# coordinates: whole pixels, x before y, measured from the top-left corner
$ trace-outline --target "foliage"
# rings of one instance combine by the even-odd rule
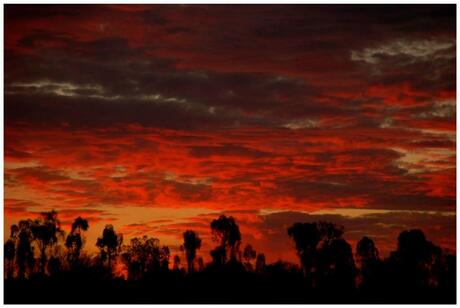
[[[220,243],[220,246],[216,248],[213,254],[213,258],[220,264],[224,264],[227,260],[228,250],[230,254],[230,259],[236,260],[237,254],[241,241],[241,234],[238,226],[235,221],[233,217],[226,217],[225,215],[221,215],[219,218],[212,221],[210,226],[215,240]]]
[[[101,262],[107,259],[109,271],[112,269],[112,261],[116,254],[117,255],[120,249],[123,239],[122,235],[116,233],[112,225],[106,225],[104,229],[101,237],[97,239],[96,246],[100,249],[101,257]]]
[[[201,240],[198,235],[194,231],[188,230],[184,232],[183,237],[184,241],[183,245],[186,255],[188,266],[188,272],[191,273],[194,271],[194,261],[196,257],[196,252],[201,246]]]
[[[295,223],[286,230],[294,242],[301,267],[281,260],[267,265],[264,253],[258,253],[247,243],[242,253],[242,261],[238,258],[241,235],[235,220],[231,217],[221,216],[211,222],[211,229],[218,244],[210,253],[213,261],[206,265],[202,257],[197,258],[197,252],[203,242],[195,231],[189,230],[184,231],[182,249],[185,254],[188,270],[186,275],[178,255],[174,255],[171,271],[169,263],[171,252],[168,246],[161,246],[158,238],[146,236],[132,238],[127,245],[122,246],[123,238],[111,225],[106,225],[96,243],[101,255],[96,258],[88,256],[83,249],[84,239],[83,234],[89,227],[87,220],[79,217],[73,223],[63,246],[59,245],[60,239],[65,240],[55,211],[40,214],[38,219],[22,220],[11,228],[10,236],[4,244],[5,278],[7,302],[24,302],[24,298],[41,298],[54,302],[45,289],[59,290],[56,297],[73,302],[72,290],[83,288],[87,290],[79,295],[83,302],[112,302],[116,299],[143,298],[142,302],[174,302],[199,299],[216,303],[227,303],[229,295],[237,302],[266,302],[269,298],[275,302],[312,303],[364,303],[404,303],[435,302],[450,303],[455,301],[456,279],[456,259],[429,241],[421,230],[406,230],[399,235],[397,249],[386,258],[382,259],[372,238],[364,237],[357,243],[354,256],[351,245],[343,238],[343,227],[327,222]],[[36,290],[33,297],[22,297],[23,290]],[[99,288],[104,288],[105,292],[98,292]],[[201,287],[209,292],[200,292]],[[176,296],[180,291],[183,297]]]

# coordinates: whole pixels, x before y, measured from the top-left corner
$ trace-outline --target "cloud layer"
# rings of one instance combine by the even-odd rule
[[[259,248],[276,258],[277,245],[269,242],[265,234],[275,234],[285,241],[285,223],[296,220],[308,220],[319,212],[340,213],[330,219],[345,223],[353,240],[365,234],[376,235],[386,248],[397,232],[409,227],[434,228],[429,219],[440,223],[434,237],[442,244],[455,249],[454,235],[451,229],[456,197],[455,5],[368,6],[280,5],[5,5],[5,207],[6,227],[21,217],[51,208],[59,209],[65,222],[80,214],[90,217],[98,228],[89,236],[93,239],[105,223],[112,222],[130,236],[147,228],[153,235],[162,234],[171,245],[177,245],[183,224],[207,232],[209,224],[200,217],[223,212],[251,212],[251,223],[242,222],[250,241],[261,243]],[[361,218],[346,219],[348,209],[361,209]],[[295,214],[263,215],[264,211]],[[271,224],[275,216],[284,226]],[[397,210],[413,213],[399,217]],[[373,217],[374,210],[385,211]]]

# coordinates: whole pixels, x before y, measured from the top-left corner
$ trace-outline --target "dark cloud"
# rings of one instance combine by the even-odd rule
[[[283,257],[276,252],[285,250],[285,225],[296,220],[329,219],[347,226],[347,236],[354,240],[361,234],[375,235],[387,248],[401,229],[423,226],[438,241],[453,247],[452,217],[444,214],[455,210],[455,161],[456,5],[9,5],[5,7],[5,193],[10,201],[5,208],[7,219],[27,214],[34,206],[23,202],[38,202],[40,207],[77,210],[65,213],[66,221],[84,207],[104,212],[86,213],[96,220],[99,213],[106,222],[123,217],[107,216],[123,207],[164,208],[180,207],[230,212],[238,217],[249,242],[271,248],[273,258]],[[179,236],[187,223],[203,231],[208,229],[210,215],[195,220],[164,222],[164,226],[130,224],[125,231],[140,234],[151,231],[170,237]],[[323,209],[345,210],[350,208],[387,210],[392,212],[353,218],[336,215],[310,215],[298,212],[257,215],[261,209],[308,211]]]
[[[258,158],[270,156],[270,153],[268,153],[254,149],[244,147],[237,145],[228,144],[224,144],[220,146],[206,146],[192,147],[190,150],[190,154],[195,157],[204,158],[214,156],[232,156],[246,158]]]
[[[196,184],[179,182],[169,181],[165,181],[166,186],[173,186],[173,192],[178,195],[179,199],[181,200],[197,202],[210,200],[212,197],[212,190],[211,185],[203,184]]]
[[[171,119],[168,126],[189,127],[197,126],[196,122],[211,126],[219,125],[232,126],[246,122],[279,126],[303,116],[318,119],[339,116],[351,117],[357,122],[366,121],[358,102],[354,100],[355,107],[345,101],[327,102],[333,90],[341,83],[358,96],[368,80],[374,83],[393,84],[399,80],[411,82],[418,89],[452,90],[455,83],[453,65],[455,57],[445,61],[431,59],[400,69],[394,65],[412,59],[399,60],[394,57],[376,68],[369,65],[363,70],[350,59],[350,52],[374,48],[379,41],[385,49],[391,37],[409,41],[431,40],[435,33],[443,33],[444,37],[452,38],[455,31],[451,6],[344,6],[301,5],[295,6],[194,6],[153,6],[130,10],[121,7],[93,6],[25,6],[9,5],[7,9],[6,25],[13,27],[34,9],[41,13],[30,17],[32,21],[49,15],[49,22],[42,24],[33,22],[17,33],[17,41],[8,41],[6,55],[6,93],[13,93],[7,97],[6,104],[14,106],[7,108],[7,121],[23,121],[19,114],[38,114],[35,110],[23,112],[34,106],[16,107],[16,100],[33,99],[22,95],[30,92],[31,88],[18,89],[15,84],[23,82],[35,83],[45,80],[70,84],[72,97],[56,95],[59,89],[34,89],[34,100],[59,101],[81,102],[79,120],[90,119],[92,110],[105,126],[122,121],[135,122],[136,116],[142,125],[166,127],[163,118]],[[190,38],[184,39],[168,32],[164,27],[171,24],[180,29],[188,29]],[[145,101],[159,96],[168,103],[157,110]],[[58,118],[65,114],[73,114],[75,110],[59,110],[63,104],[51,107]],[[67,27],[56,27],[60,16],[68,16]],[[120,31],[119,24],[130,23],[133,31]],[[29,48],[32,52],[22,53],[15,49],[16,45]],[[173,101],[184,101],[186,110],[176,107]],[[365,33],[357,37],[357,29],[360,34],[363,22],[368,24]],[[52,122],[53,114],[44,106],[44,112]],[[419,33],[424,26],[429,26],[430,33]],[[105,21],[104,14],[119,19]],[[132,108],[130,102],[145,102]],[[107,23],[112,31],[99,28]],[[86,125],[97,125],[95,121],[86,120]],[[134,34],[136,28],[142,29],[139,37]],[[126,109],[135,109],[138,113],[132,114]],[[22,108],[17,112],[8,112],[14,108]],[[183,66],[195,66],[183,70]],[[253,119],[245,118],[249,113]]]

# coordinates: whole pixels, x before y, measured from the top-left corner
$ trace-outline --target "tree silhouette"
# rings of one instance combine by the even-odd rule
[[[288,235],[294,240],[296,249],[302,265],[305,277],[309,279],[311,284],[313,281],[313,272],[316,272],[315,268],[318,258],[319,250],[320,246],[325,247],[330,244],[334,240],[339,238],[343,233],[343,227],[327,222],[315,222],[311,223],[296,223],[288,228]]]
[[[438,266],[441,261],[441,249],[426,239],[424,233],[418,229],[403,231],[398,238],[398,247],[396,251],[391,254],[390,262],[395,262],[398,269],[397,274],[399,277],[399,281],[409,284],[413,286],[423,287],[437,282],[438,277],[434,275],[433,269]]]
[[[212,263],[217,266],[221,266],[225,264],[226,260],[226,252],[224,247],[220,246],[219,246],[209,252],[212,258]]]
[[[5,302],[21,302],[32,299],[42,303],[66,302],[75,295],[75,290],[82,291],[76,300],[84,302],[126,302],[159,303],[180,301],[224,303],[232,302],[339,303],[454,303],[456,294],[456,256],[441,249],[426,239],[422,231],[417,229],[401,232],[398,238],[398,247],[388,258],[380,259],[378,250],[371,238],[363,237],[357,244],[354,256],[350,245],[342,238],[343,228],[330,222],[296,223],[287,229],[289,236],[293,239],[302,267],[282,260],[267,265],[264,253],[257,254],[251,245],[246,245],[241,253],[238,248],[241,237],[238,228],[232,219],[222,216],[215,220],[213,232],[220,245],[210,252],[214,261],[205,265],[202,258],[197,258],[196,251],[200,247],[201,241],[196,233],[188,230],[184,234],[184,243],[181,247],[187,261],[188,272],[198,272],[186,278],[184,269],[180,269],[180,258],[176,254],[173,259],[173,270],[169,270],[170,249],[166,246],[160,246],[160,240],[146,236],[132,238],[128,245],[121,247],[122,238],[110,224],[106,226],[96,244],[101,251],[101,259],[86,255],[78,236],[88,229],[87,221],[79,217],[74,222],[66,241],[66,250],[53,239],[46,245],[46,275],[42,275],[42,245],[35,265],[34,247],[47,242],[37,235],[37,226],[58,224],[55,214],[35,220],[22,220],[11,228],[11,233],[4,246],[5,260]],[[69,254],[76,257],[80,266],[65,266]],[[120,251],[122,264],[113,259]],[[355,257],[359,266],[360,276],[356,276]],[[100,259],[108,263],[108,267],[101,267]],[[106,269],[111,268],[109,276]],[[60,233],[57,226],[55,233]]]
[[[302,264],[305,276],[309,276],[313,268],[317,252],[316,249],[321,239],[320,231],[316,223],[296,223],[288,229],[288,235],[294,240],[297,253],[300,259],[301,264]]]
[[[8,239],[4,245],[4,256],[6,263],[6,271],[5,269],[6,277],[9,279],[13,277],[14,269],[14,261],[16,253],[15,244],[15,243],[13,239]]]
[[[6,271],[5,269],[6,278],[9,279],[13,278],[14,274],[14,264],[16,253],[16,245],[17,237],[19,230],[19,229],[16,225],[12,225],[10,229],[10,236],[9,238],[4,245],[4,253],[5,263]]]
[[[41,218],[35,220],[31,227],[31,229],[34,241],[36,242],[40,252],[40,269],[42,274],[46,273],[45,272],[47,260],[47,250],[53,247],[57,242],[59,237],[64,234],[60,228],[60,222],[57,217],[57,212],[53,210],[49,212],[41,212]]]
[[[106,225],[103,231],[102,237],[97,239],[96,246],[100,249],[101,255],[101,259],[102,261],[106,259],[108,260],[108,267],[111,271],[112,267],[112,261],[114,257],[118,252],[120,248],[123,241],[123,238],[121,234],[117,234],[114,229],[112,225]]]
[[[356,252],[357,260],[362,266],[366,266],[368,262],[372,262],[379,259],[379,252],[374,243],[371,239],[365,236],[357,243]]]
[[[194,270],[194,261],[196,256],[196,252],[201,246],[201,240],[198,235],[194,231],[188,230],[183,233],[183,239],[184,241],[183,246],[185,251],[188,267],[188,273],[192,273]]]
[[[316,283],[319,288],[333,288],[342,292],[350,292],[354,287],[354,282],[356,271],[351,247],[343,238],[335,238],[331,240],[324,242],[318,251],[318,257],[316,261],[316,266],[317,278]]]
[[[18,267],[18,276],[21,280],[25,278],[27,267],[29,270],[29,272],[32,272],[34,263],[35,261],[34,257],[34,253],[32,245],[33,237],[31,227],[33,225],[33,221],[29,219],[30,220],[23,220],[19,221],[18,226],[11,227],[17,229],[18,234],[17,239],[16,259]]]
[[[266,265],[265,255],[263,253],[259,253],[258,255],[257,253],[256,264],[256,271],[257,273],[261,273],[264,272]]]
[[[248,270],[252,270],[252,260],[256,258],[257,253],[256,252],[250,244],[249,244],[247,245],[246,245],[243,251],[243,257],[245,261],[245,265]]]
[[[67,255],[69,263],[73,266],[78,262],[83,244],[82,231],[88,230],[89,226],[87,220],[80,217],[76,218],[71,227],[71,231],[68,235],[66,239],[65,245],[69,251]]]
[[[398,257],[402,262],[407,263],[413,264],[417,266],[424,265],[432,262],[435,257],[440,254],[441,250],[431,242],[427,240],[423,232],[418,229],[413,229],[415,230],[403,231],[398,237],[398,248],[396,252]]]
[[[211,226],[212,232],[216,241],[220,242],[220,249],[216,248],[212,254],[214,259],[219,260],[219,262],[224,263],[227,261],[227,251],[230,250],[230,257],[232,260],[236,260],[237,252],[239,248],[241,241],[241,234],[238,226],[235,221],[233,217],[226,217],[225,215],[221,215],[218,219],[216,219],[211,222]]]
[[[169,267],[170,254],[170,250],[168,246],[163,246],[160,250],[160,256],[161,270],[166,271],[168,271]]]
[[[359,286],[363,293],[364,292],[369,293],[381,288],[380,283],[381,285],[382,279],[381,275],[382,265],[379,256],[379,252],[374,243],[373,240],[365,236],[357,243],[356,250],[356,258],[357,262],[360,266]]]
[[[180,257],[177,255],[175,255],[173,259],[173,268],[176,272],[177,271],[180,269]]]
[[[132,238],[129,245],[123,247],[123,262],[127,265],[129,277],[133,279],[140,279],[144,277],[148,274],[160,271],[160,270],[167,271],[169,267],[170,249],[166,246],[160,247],[160,240],[146,236]]]

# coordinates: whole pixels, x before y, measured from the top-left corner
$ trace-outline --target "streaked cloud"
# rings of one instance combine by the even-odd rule
[[[406,61],[410,63],[420,61],[434,61],[442,58],[447,59],[451,59],[455,58],[455,49],[451,49],[456,46],[454,41],[446,40],[417,40],[413,41],[407,40],[396,40],[380,46],[371,48],[365,48],[359,51],[353,50],[351,52],[351,61],[363,61],[372,64],[376,64],[387,57],[393,57],[404,56],[410,58]]]

